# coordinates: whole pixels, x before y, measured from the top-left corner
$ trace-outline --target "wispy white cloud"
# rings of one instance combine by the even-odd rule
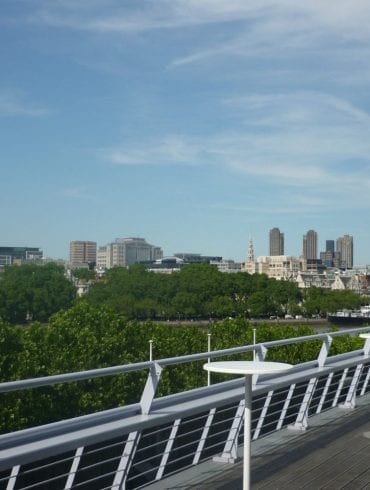
[[[19,91],[0,90],[0,116],[7,117],[13,116],[17,116],[40,117],[49,114],[49,110],[47,108],[39,106],[26,100],[23,94]]]
[[[352,205],[370,205],[367,197],[370,189],[370,115],[346,100],[323,93],[298,92],[289,94],[261,94],[227,99],[224,103],[232,112],[233,116],[242,120],[238,131],[220,133],[205,137],[172,136],[157,143],[143,142],[139,148],[123,149],[118,148],[106,149],[103,153],[105,158],[116,164],[127,165],[155,164],[216,166],[268,184],[277,186],[281,194],[286,191],[287,201],[291,202],[292,190],[300,187],[300,192],[294,192],[295,203],[300,202],[302,207],[318,207],[329,199],[333,204],[340,197],[340,202],[348,204],[348,195],[352,200]],[[310,189],[311,197],[315,195],[315,201],[307,202],[300,194]]]
[[[85,186],[74,186],[72,187],[68,187],[61,190],[61,194],[62,196],[74,199],[91,199],[92,197]]]
[[[370,35],[369,29],[370,5],[366,0],[330,0],[326,2],[315,0],[308,2],[298,2],[291,0],[224,0],[164,0],[132,2],[131,4],[117,0],[106,0],[103,13],[101,2],[94,0],[57,1],[39,0],[34,6],[33,20],[53,25],[100,32],[125,32],[144,31],[156,29],[172,29],[183,27],[201,26],[208,24],[245,21],[260,22],[271,35],[284,32],[290,33],[321,28],[342,32],[342,40],[350,39],[367,40]]]

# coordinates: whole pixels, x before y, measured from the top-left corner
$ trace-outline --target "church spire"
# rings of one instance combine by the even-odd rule
[[[247,262],[254,262],[254,254],[253,241],[251,237],[249,240],[249,241],[247,257]]]

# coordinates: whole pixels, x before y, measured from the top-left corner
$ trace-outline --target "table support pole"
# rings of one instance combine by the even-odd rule
[[[250,468],[251,446],[251,413],[252,391],[252,375],[245,375],[245,398],[244,421],[244,444],[243,467],[243,490],[250,490]]]

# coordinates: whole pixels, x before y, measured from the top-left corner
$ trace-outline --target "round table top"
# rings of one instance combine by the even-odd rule
[[[370,332],[366,332],[368,333],[363,333],[359,335],[360,338],[369,339],[370,337]]]
[[[249,374],[260,374],[277,373],[282,372],[288,370],[293,367],[291,364],[274,362],[254,361],[223,361],[221,362],[215,362],[204,364],[203,368],[208,371],[221,373],[238,374],[248,375]]]

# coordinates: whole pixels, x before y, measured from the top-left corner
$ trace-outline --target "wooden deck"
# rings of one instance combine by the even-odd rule
[[[354,410],[347,410],[336,408],[310,419],[310,428],[304,432],[296,432],[285,429],[252,443],[252,469],[251,484],[252,490],[337,490],[344,489],[349,490],[370,489],[370,397],[366,396]],[[242,490],[242,462],[232,465],[210,462],[174,476],[148,488],[164,490]]]

